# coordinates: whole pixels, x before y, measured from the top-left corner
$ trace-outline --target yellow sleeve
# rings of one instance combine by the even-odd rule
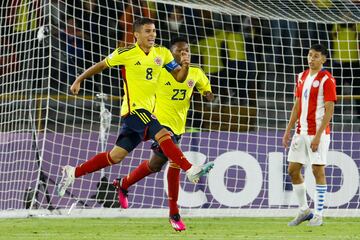
[[[166,65],[175,60],[174,59],[174,58],[169,49],[168,49],[164,47],[164,52],[165,50],[164,56],[165,54],[164,59],[164,65]]]
[[[106,64],[109,68],[120,65],[124,65],[125,64],[124,53],[126,49],[121,48],[117,48],[109,55],[105,58],[105,62]]]
[[[211,90],[211,86],[210,82],[208,78],[202,70],[203,69],[198,68],[198,80],[195,85],[195,86],[202,96],[203,94],[204,96],[204,92],[208,92],[206,91],[212,92]]]

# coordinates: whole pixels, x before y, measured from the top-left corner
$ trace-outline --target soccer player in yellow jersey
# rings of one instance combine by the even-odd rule
[[[172,134],[173,141],[177,144],[181,136],[185,131],[186,120],[194,87],[209,101],[213,100],[213,95],[209,81],[202,69],[196,66],[190,66],[188,75],[185,81],[181,83],[176,81],[165,69],[162,70],[159,79],[159,85],[156,92],[156,101],[154,113],[162,125],[166,127]],[[168,157],[164,153],[158,143],[154,141],[152,148],[154,153],[150,161],[144,161],[125,178],[115,179],[113,183],[118,190],[119,196],[119,203],[124,208],[128,208],[127,191],[129,187],[150,174],[160,171],[163,165],[168,161]],[[168,191],[170,214],[169,220],[173,228],[178,231],[186,230],[186,228],[179,214],[179,210],[177,204],[179,188],[179,183],[180,167],[171,159],[167,176],[168,180]],[[172,40],[170,50],[177,63],[181,64],[181,55],[183,51],[189,54],[189,46],[187,40],[182,38],[177,38]]]
[[[168,49],[161,46],[155,45],[156,31],[154,23],[151,19],[145,18],[139,18],[134,22],[133,29],[136,40],[135,45],[125,48],[121,48],[117,49],[102,61],[92,66],[83,73],[75,80],[70,89],[73,94],[78,94],[80,88],[80,84],[86,79],[96,74],[109,67],[120,66],[124,81],[124,89],[125,93],[121,109],[122,123],[121,131],[114,147],[110,152],[99,153],[84,163],[76,167],[67,165],[63,167],[62,178],[57,188],[59,196],[63,196],[69,186],[73,184],[74,180],[79,177],[117,163],[121,162],[138,144],[151,138],[158,142],[165,155],[170,158],[184,170],[189,180],[195,183],[213,167],[213,163],[208,163],[202,166],[194,166],[189,163],[181,151],[174,143],[168,130],[161,125],[155,116],[151,113],[155,106],[155,92],[158,85],[158,79],[160,72],[163,67],[170,72],[176,81],[183,82],[186,78],[188,74],[189,62],[189,55],[184,50],[181,54],[181,66],[176,62]]]

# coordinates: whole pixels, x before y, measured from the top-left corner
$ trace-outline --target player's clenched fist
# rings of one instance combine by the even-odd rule
[[[76,81],[71,85],[70,90],[72,94],[77,95],[79,93],[80,87],[80,83],[79,83]]]
[[[189,53],[185,51],[182,51],[181,54],[181,65],[184,66],[189,66],[190,62],[190,60]]]

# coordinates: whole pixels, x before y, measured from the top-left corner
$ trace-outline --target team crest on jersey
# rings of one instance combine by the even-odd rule
[[[319,87],[320,83],[318,80],[315,80],[312,85],[314,88],[315,88]]]
[[[155,115],[151,114],[151,117],[156,120],[157,119]]]
[[[162,62],[162,59],[160,57],[156,57],[154,60],[155,64],[158,64],[156,65],[161,66]]]
[[[187,85],[189,88],[193,88],[195,83],[194,80],[190,79],[187,81]]]

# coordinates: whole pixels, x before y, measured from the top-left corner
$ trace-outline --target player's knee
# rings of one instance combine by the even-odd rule
[[[149,167],[152,172],[160,172],[167,161],[164,159],[162,159],[158,157],[155,159],[151,159],[149,162]]]
[[[290,165],[288,168],[288,175],[292,178],[290,179],[295,179],[299,178],[300,172],[298,169],[294,168],[293,169]]]
[[[162,168],[163,165],[156,163],[154,163],[150,164],[149,162],[149,167],[152,172],[159,172],[163,169]]]
[[[163,141],[167,139],[171,139],[171,135],[170,135],[169,131],[168,131],[164,128],[158,132],[155,136],[155,140],[160,143]]]
[[[312,171],[314,176],[316,180],[321,180],[325,178],[325,173],[324,169],[320,166],[317,167],[313,166]]]
[[[126,150],[116,146],[116,147],[113,148],[110,152],[110,156],[113,163],[115,163],[115,164],[120,162],[127,156],[128,152]]]

